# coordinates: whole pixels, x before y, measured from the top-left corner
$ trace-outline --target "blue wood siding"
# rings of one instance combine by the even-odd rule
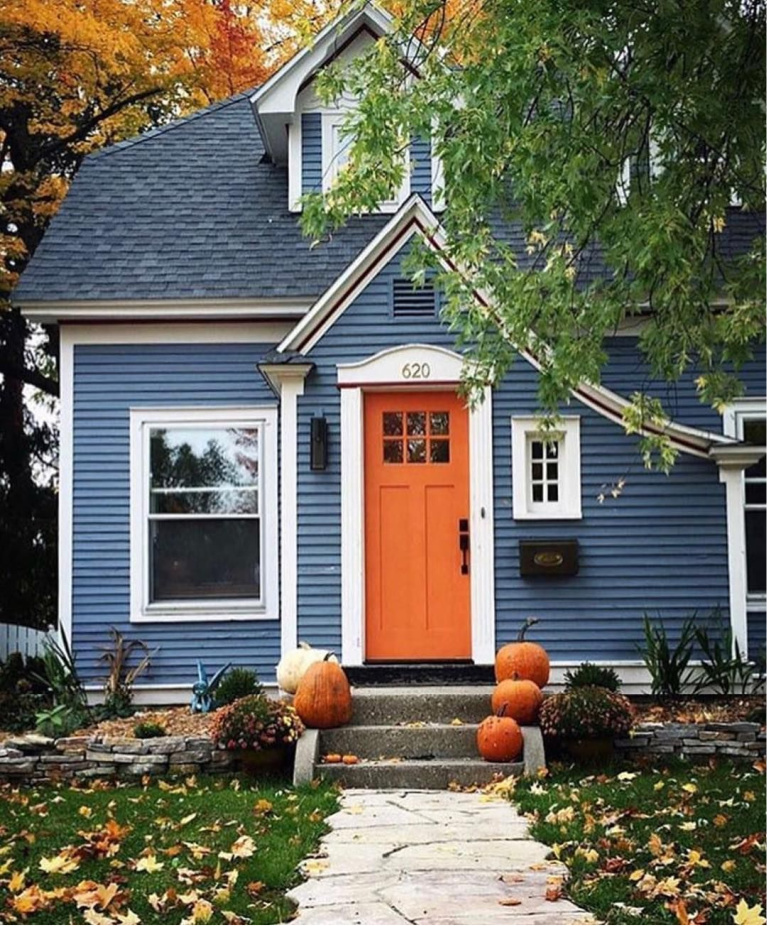
[[[269,345],[225,344],[75,345],[74,363],[73,644],[83,676],[89,682],[103,678],[104,670],[98,660],[111,626],[154,647],[160,646],[150,672],[139,683],[180,684],[193,682],[197,657],[211,670],[229,661],[257,669],[261,678],[272,679],[280,648],[279,621],[233,621],[130,624],[129,619],[129,499],[129,408],[143,406],[276,405],[276,400],[255,368]]]
[[[301,120],[302,178],[302,193],[318,192],[322,191],[322,121],[320,112],[302,113]]]
[[[536,372],[519,359],[495,393],[493,410],[495,483],[497,643],[513,638],[522,620],[531,613],[544,619],[535,636],[546,644],[555,660],[637,660],[643,612],[662,616],[673,634],[685,617],[697,609],[703,615],[718,605],[728,614],[725,496],[715,465],[683,454],[670,477],[643,470],[634,439],[593,411],[574,401],[567,411],[581,416],[583,520],[564,522],[522,522],[512,518],[511,416],[535,413]],[[389,303],[392,278],[401,273],[399,260],[393,260],[364,290],[309,354],[316,367],[299,402],[299,487],[298,586],[299,638],[336,649],[340,646],[341,575],[340,570],[340,401],[336,383],[336,363],[359,360],[389,346],[415,341],[451,346],[451,338],[436,319],[401,320],[392,318]],[[518,576],[518,540],[525,538],[558,538],[577,537],[581,545],[581,570],[577,577],[546,581],[523,579]],[[329,468],[323,473],[310,473],[308,455],[310,418],[314,415],[325,415],[330,425]],[[698,418],[698,399],[683,391],[682,421]],[[622,477],[627,481],[621,497],[600,503],[597,497]],[[611,385],[627,393],[640,385],[634,376],[611,376]],[[634,363],[622,339],[619,346],[626,371]]]
[[[602,384],[625,394],[638,390],[644,390],[660,399],[670,416],[681,423],[721,433],[722,429],[722,418],[714,409],[699,400],[694,382],[697,374],[689,372],[676,383],[668,383],[652,379],[647,362],[639,351],[637,338],[631,337],[615,337],[608,342],[609,361],[603,373]],[[744,395],[748,397],[765,397],[765,344],[756,347],[754,359],[743,366],[738,374],[744,387]]]
[[[412,142],[411,147],[412,172],[411,177],[411,192],[420,194],[427,204],[431,204],[432,183],[431,142],[430,138],[422,138],[418,137]]]

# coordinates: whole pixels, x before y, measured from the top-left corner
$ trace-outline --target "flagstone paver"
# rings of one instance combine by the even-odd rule
[[[566,875],[565,866],[548,858],[549,848],[530,838],[526,822],[506,799],[492,794],[424,791],[389,791],[345,790],[339,811],[327,820],[332,829],[323,839],[318,856],[305,860],[301,867],[308,879],[288,894],[299,905],[297,922],[302,926],[361,924],[365,926],[411,924],[440,926],[514,924],[561,926],[596,922],[586,913],[566,899],[546,900],[547,890],[559,886]]]

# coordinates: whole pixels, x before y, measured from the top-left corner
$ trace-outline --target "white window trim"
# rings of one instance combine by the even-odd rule
[[[581,488],[580,416],[561,416],[552,432],[541,432],[540,418],[535,416],[513,416],[511,420],[512,436],[512,466],[513,516],[515,520],[573,520],[582,518]],[[532,502],[530,487],[528,446],[533,438],[544,440],[553,438],[560,439],[559,482],[560,489],[558,502]]]
[[[195,407],[163,406],[130,408],[130,621],[136,623],[199,621],[276,620],[279,616],[277,434],[277,409],[273,406],[234,407],[226,406]],[[147,542],[148,496],[146,489],[148,473],[148,426],[161,424],[170,427],[217,425],[258,428],[262,437],[260,449],[262,576],[261,600],[228,600],[150,604],[148,600],[149,551]]]
[[[338,164],[332,156],[333,148],[333,130],[342,125],[349,113],[351,107],[344,109],[326,109],[322,111],[321,127],[322,147],[322,191],[326,195],[331,188],[338,174]],[[376,210],[376,214],[385,213],[395,213],[409,197],[411,182],[409,164],[409,155],[406,155],[405,170],[402,184],[395,198],[381,202]],[[351,138],[348,144],[353,144]]]
[[[729,477],[732,485],[728,492],[728,531],[732,542],[743,548],[738,564],[732,563],[738,572],[742,573],[741,577],[731,575],[731,582],[738,588],[741,584],[745,594],[746,612],[767,611],[767,595],[747,592],[746,554],[745,547],[745,469],[739,469]],[[751,419],[764,419],[767,414],[767,398],[740,398],[727,406],[723,412],[723,430],[725,435],[742,441],[744,437],[744,421]]]

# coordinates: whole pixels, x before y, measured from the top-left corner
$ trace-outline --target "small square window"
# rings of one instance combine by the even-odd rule
[[[564,416],[556,422],[553,429],[542,433],[540,420],[532,416],[514,416],[512,420],[512,469],[513,515],[515,519],[575,519],[581,517],[580,448],[580,419],[575,416]]]

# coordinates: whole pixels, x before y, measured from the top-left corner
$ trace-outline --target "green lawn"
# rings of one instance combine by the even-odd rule
[[[283,895],[298,880],[295,869],[300,860],[315,849],[326,826],[323,819],[337,808],[336,790],[325,785],[294,790],[284,785],[233,779],[191,777],[185,781],[114,787],[101,782],[87,789],[51,786],[32,789],[0,788],[0,922],[59,923],[283,923],[290,915],[292,906]]]
[[[519,782],[512,798],[524,812],[532,815],[532,835],[549,845],[571,871],[567,891],[571,899],[605,922],[622,924],[699,923],[765,923],[755,905],[765,906],[765,777],[762,763],[758,767],[721,765],[714,768],[672,764],[639,771],[615,769],[591,774],[582,768],[555,767],[547,778]],[[743,900],[751,910],[746,916],[742,904],[739,919],[737,907]]]

